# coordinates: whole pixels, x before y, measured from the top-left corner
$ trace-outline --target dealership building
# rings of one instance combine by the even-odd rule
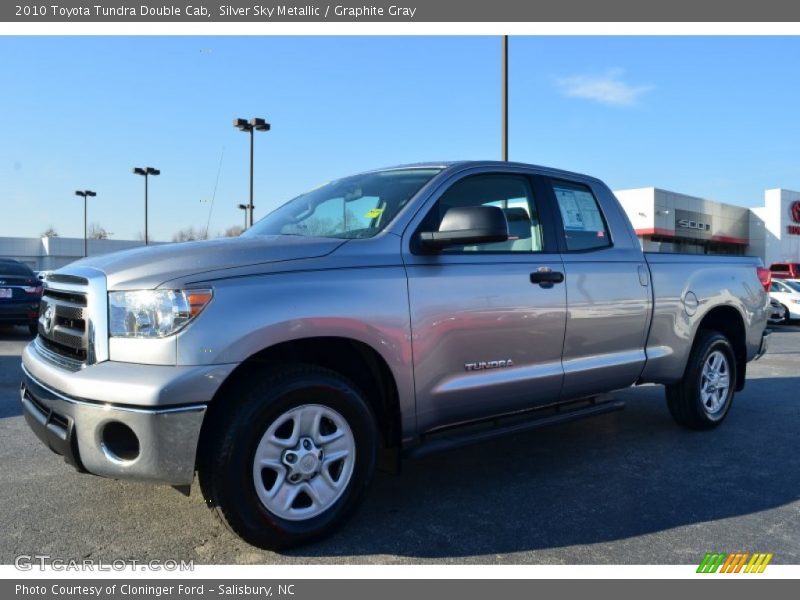
[[[750,208],[709,200],[652,187],[614,191],[635,229],[644,250],[656,252],[678,252],[704,254],[748,255],[760,257],[766,265],[776,262],[800,262],[800,192],[781,189],[765,190],[763,206]],[[83,238],[4,238],[0,238],[0,257],[18,258],[35,270],[50,270],[59,268],[83,256]],[[142,240],[88,240],[88,255],[92,256],[142,246]]]
[[[39,238],[7,237],[0,237],[0,258],[14,258],[24,263],[36,271],[47,271],[57,269],[83,257],[84,253],[84,238],[43,237]],[[143,241],[131,240],[91,239],[87,241],[88,256],[93,256],[143,246]]]
[[[766,265],[776,262],[800,262],[800,192],[781,189],[765,190],[763,206],[748,208],[700,198],[656,188],[651,187],[614,191],[632,223],[644,250],[656,252],[678,252],[704,254],[748,255],[760,257]]]

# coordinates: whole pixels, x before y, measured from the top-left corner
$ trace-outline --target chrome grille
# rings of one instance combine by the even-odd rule
[[[49,275],[45,282],[40,311],[38,335],[34,342],[34,347],[41,358],[61,368],[75,371],[90,365],[108,360],[108,304],[106,278],[104,273],[92,267],[70,266],[67,273],[61,272]]]
[[[86,291],[66,290],[61,290],[49,287],[52,284],[48,281],[48,287],[43,291],[40,307],[38,330],[41,345],[51,352],[78,363],[86,363],[88,357],[89,339],[87,296]]]

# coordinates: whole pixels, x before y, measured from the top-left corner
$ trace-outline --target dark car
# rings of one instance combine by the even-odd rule
[[[39,306],[42,294],[42,283],[28,266],[16,260],[0,258],[0,325],[27,325],[32,336],[36,334],[38,328]]]

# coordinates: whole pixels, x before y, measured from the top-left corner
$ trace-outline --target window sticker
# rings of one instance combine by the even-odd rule
[[[368,219],[373,219],[377,218],[384,212],[384,208],[374,208],[372,209],[371,209],[365,213],[364,217]]]
[[[600,215],[593,196],[590,192],[560,189],[556,188],[555,190],[566,229],[589,231],[600,231],[604,229]]]

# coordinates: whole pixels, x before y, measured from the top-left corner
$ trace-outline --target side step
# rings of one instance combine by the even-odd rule
[[[423,435],[420,444],[408,449],[404,454],[404,458],[419,458],[432,454],[494,439],[504,436],[559,424],[567,423],[589,417],[622,410],[625,406],[625,401],[612,399],[605,396],[562,404],[551,405],[523,412],[450,427]]]

